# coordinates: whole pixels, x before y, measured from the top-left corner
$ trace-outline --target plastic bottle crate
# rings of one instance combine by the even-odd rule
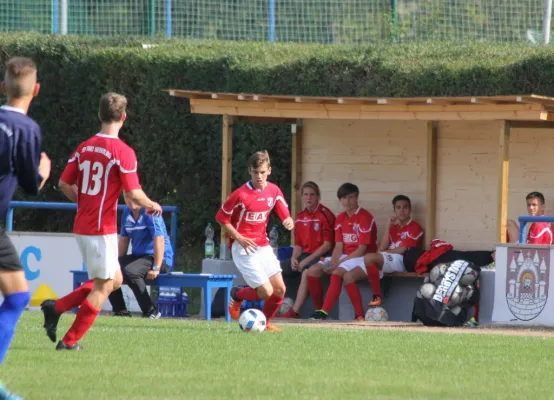
[[[262,310],[264,303],[264,301],[263,300],[259,301],[254,301],[246,300],[242,302],[241,309],[243,311],[249,309],[253,309],[251,308]]]
[[[157,300],[154,302],[157,306],[158,310],[161,314],[162,317],[171,318],[181,318],[188,317],[187,310],[188,301],[183,299],[177,301],[167,300]]]

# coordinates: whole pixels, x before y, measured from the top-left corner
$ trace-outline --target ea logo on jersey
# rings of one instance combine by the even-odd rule
[[[274,198],[270,197],[268,197],[267,202],[268,206],[271,207],[273,206],[274,202]]]

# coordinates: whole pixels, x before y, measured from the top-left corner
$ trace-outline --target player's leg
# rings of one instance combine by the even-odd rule
[[[264,295],[270,294],[264,299],[265,301],[262,311],[266,317],[267,325],[268,330],[280,331],[281,330],[271,325],[271,320],[276,314],[283,302],[286,291],[286,287],[282,275],[280,264],[271,247],[269,246],[260,248],[256,256],[263,267],[265,274],[269,279],[269,283],[271,286],[271,293],[262,293],[258,290],[260,297],[264,298]]]
[[[234,242],[231,249],[233,262],[245,280],[249,287],[242,287],[244,288],[234,287],[231,290],[231,297],[229,307],[229,311],[230,315],[233,320],[238,320],[240,316],[242,302],[245,300],[256,301],[263,300],[260,297],[256,288],[267,282],[267,288],[271,289],[271,285],[269,284],[267,279],[260,281],[256,279],[257,275],[256,271],[262,268],[258,265],[254,256],[255,253],[248,253],[236,242]]]
[[[382,298],[380,284],[381,276],[382,274],[381,269],[383,268],[384,260],[384,256],[380,253],[369,253],[364,256],[364,262],[368,280],[370,284],[372,291],[372,299],[367,306],[372,307],[377,307],[382,305]]]
[[[309,267],[306,272],[307,276],[306,276],[308,291],[311,298],[314,306],[314,310],[318,310],[322,308],[323,304],[323,287],[321,279],[325,274],[324,270],[326,265],[330,264],[330,256],[322,261]]]
[[[142,311],[143,316],[155,319],[159,316],[158,310],[154,305],[150,296],[147,290],[146,279],[148,273],[153,265],[153,256],[144,256],[142,257],[136,257],[130,262],[126,264],[122,264],[123,276],[129,287],[133,292]]]
[[[16,250],[9,238],[2,228],[0,228],[0,290],[4,297],[4,301],[0,306],[0,364],[1,364],[7,352],[14,334],[18,320],[29,302],[30,296],[27,281]]]
[[[347,292],[354,308],[355,316],[355,321],[364,321],[364,311],[362,297],[359,289],[356,282],[368,278],[365,270],[365,266],[362,264],[351,270],[346,273],[343,278],[344,285]]]
[[[111,235],[93,236],[79,236],[84,244],[87,256],[86,263],[89,270],[89,274],[94,280],[94,287],[87,298],[83,301],[72,325],[64,337],[58,344],[56,350],[80,350],[81,348],[78,342],[91,327],[110,293],[121,286],[123,279],[117,256],[117,234],[109,234]]]
[[[349,271],[345,265],[345,263],[341,263],[337,269],[331,274],[329,287],[328,289],[321,309],[316,310],[310,319],[325,320],[332,309],[338,300],[342,289],[342,282],[344,274]]]

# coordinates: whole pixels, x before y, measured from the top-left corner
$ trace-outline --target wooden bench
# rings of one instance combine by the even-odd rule
[[[419,274],[416,272],[393,272],[391,273],[385,273],[384,276],[393,277],[397,277],[416,278],[424,278],[429,276],[429,273]]]
[[[198,287],[202,288],[203,292],[205,308],[205,319],[211,321],[212,289],[217,288],[224,288],[225,292],[224,300],[225,316],[226,321],[230,323],[231,319],[228,309],[231,289],[233,285],[233,279],[237,277],[233,275],[197,274],[174,273],[161,274],[154,280],[146,281],[146,284],[151,286],[186,287]],[[73,275],[73,286],[74,290],[80,286],[84,282],[89,280],[87,271],[77,270],[70,270]]]

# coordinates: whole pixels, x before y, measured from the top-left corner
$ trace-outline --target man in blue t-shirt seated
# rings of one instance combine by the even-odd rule
[[[155,320],[161,316],[153,302],[147,290],[145,281],[155,279],[160,272],[165,273],[169,271],[173,264],[173,252],[165,224],[162,217],[147,215],[145,209],[124,198],[127,205],[122,214],[120,235],[118,244],[119,262],[123,273],[124,283],[128,285],[133,292],[142,311],[144,316]],[[116,316],[132,316],[126,308],[121,288],[110,294],[109,298]],[[130,243],[132,248],[132,254],[127,254]]]

